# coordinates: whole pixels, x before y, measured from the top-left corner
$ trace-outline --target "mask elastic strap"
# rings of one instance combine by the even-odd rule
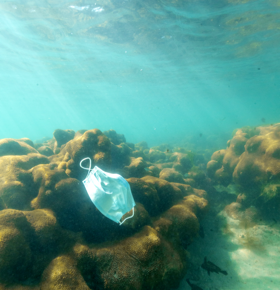
[[[121,225],[128,219],[132,218],[134,215],[134,206],[133,208],[133,214],[130,216],[126,218],[121,222],[119,222],[119,225]]]
[[[88,175],[90,173],[91,167],[91,158],[87,157],[83,159],[80,161],[80,167],[86,170],[88,170]],[[89,167],[88,168],[84,167],[81,165],[84,160],[87,160],[85,159],[89,159]]]

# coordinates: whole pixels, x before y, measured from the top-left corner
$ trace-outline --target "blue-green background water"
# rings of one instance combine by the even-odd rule
[[[56,1],[52,0],[36,1],[1,1],[0,3],[0,83],[1,87],[0,128],[0,138],[10,137],[15,138],[28,137],[34,140],[51,135],[55,129],[87,129],[98,128],[102,130],[113,129],[125,135],[128,142],[147,141],[150,146],[164,142],[179,143],[189,140],[198,145],[223,147],[234,129],[243,126],[254,126],[279,122],[280,94],[280,0],[262,1],[235,0],[221,1],[152,1],[148,0],[136,1],[107,0],[103,1]]]

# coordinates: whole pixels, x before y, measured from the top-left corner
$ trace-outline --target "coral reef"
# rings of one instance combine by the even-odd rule
[[[270,211],[274,209],[279,211],[280,205],[280,123],[272,125],[254,128],[248,127],[238,129],[231,140],[229,140],[227,149],[216,151],[207,165],[207,172],[209,177],[216,183],[228,188],[230,184],[235,184],[237,189],[235,193],[237,196],[237,202],[243,205],[245,209],[250,206],[256,206],[264,212]]]
[[[140,289],[168,289],[177,287],[187,268],[185,249],[197,235],[199,228],[199,218],[207,208],[206,192],[201,189],[196,189],[185,182],[184,175],[194,166],[190,154],[167,151],[166,146],[151,150],[146,143],[136,144],[126,143],[124,136],[110,130],[103,133],[97,129],[85,131],[55,130],[53,139],[34,144],[30,139],[0,139],[0,285],[0,289]],[[134,217],[128,220],[121,226],[102,215],[90,200],[82,181],[87,176],[87,171],[80,168],[79,163],[84,157],[90,157],[93,162],[92,167],[96,165],[106,171],[119,173],[125,177],[129,183],[136,203]]]
[[[38,153],[36,149],[32,147],[32,141],[28,142],[26,141],[27,139],[27,137],[24,141],[23,139],[17,140],[16,140],[8,138],[4,139],[1,139],[0,142],[0,156],[11,155],[25,155],[31,153]]]

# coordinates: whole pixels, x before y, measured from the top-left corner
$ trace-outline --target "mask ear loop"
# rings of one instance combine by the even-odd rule
[[[87,177],[89,175],[91,168],[91,158],[87,157],[83,159],[80,161],[80,167],[83,169],[88,170],[88,172]],[[89,159],[89,167],[88,168],[84,167],[81,165],[84,160],[87,160],[85,159]]]
[[[130,216],[126,218],[121,222],[119,222],[119,225],[121,225],[128,219],[132,218],[134,215],[134,206],[133,208],[132,211],[133,209],[133,214]]]

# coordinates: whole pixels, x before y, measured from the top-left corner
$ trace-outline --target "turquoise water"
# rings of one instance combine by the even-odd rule
[[[104,130],[113,129],[125,135],[128,142],[148,141],[149,147],[163,142],[178,143],[190,140],[199,145],[216,143],[217,148],[224,147],[234,129],[247,125],[254,126],[279,122],[280,89],[279,84],[280,0],[267,1],[126,1],[0,1],[0,75],[1,79],[0,138],[10,137],[15,138],[27,137],[34,140],[51,135],[56,128],[75,130],[97,128]]]
[[[254,1],[244,0],[210,1],[188,0],[106,0],[102,1],[0,0],[0,156],[0,289],[61,289],[60,285],[86,285],[92,289],[109,289],[120,278],[124,286],[145,289],[163,288],[181,282],[179,290],[191,289],[186,279],[206,290],[222,290],[279,289],[280,191],[280,114],[280,0]],[[134,218],[121,227],[102,216],[91,202],[82,183],[87,172],[80,173],[79,162],[87,156],[103,170],[121,174],[128,180],[136,203]],[[111,143],[98,131],[87,131],[81,139],[74,131],[95,128],[105,131],[111,129],[125,136],[127,143],[121,143],[124,139],[109,132]],[[229,274],[207,273],[202,266],[206,257]],[[244,126],[262,126],[259,131],[253,128],[241,130],[233,137],[232,132]],[[184,278],[180,277],[185,257],[188,270]],[[33,139],[19,141],[2,139],[23,137]],[[206,214],[206,201],[198,197],[206,197],[210,208]],[[115,246],[107,251],[107,242]],[[141,242],[130,240],[135,235]],[[158,242],[161,238],[162,244],[158,252]],[[143,144],[133,145],[144,140],[148,145]],[[162,274],[154,274],[162,267]],[[37,141],[46,137],[45,143]],[[162,146],[152,147],[163,143],[170,143]],[[155,268],[150,263],[155,258]]]

